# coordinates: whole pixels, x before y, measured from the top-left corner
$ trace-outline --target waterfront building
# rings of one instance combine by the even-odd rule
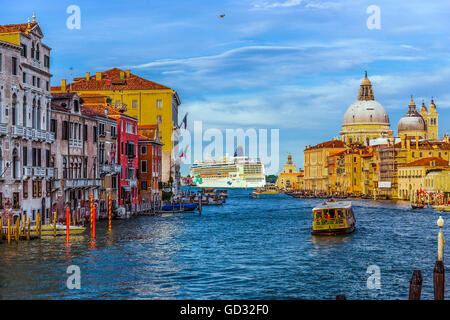
[[[168,182],[170,176],[176,181],[175,188],[179,188],[180,169],[179,165],[172,158],[172,150],[174,150],[174,154],[178,154],[178,143],[176,131],[178,130],[178,108],[181,103],[176,91],[168,87],[143,78],[131,73],[130,70],[123,70],[116,68],[101,72],[97,72],[92,77],[88,71],[85,77],[74,78],[74,82],[66,85],[66,80],[61,80],[61,86],[52,87],[52,92],[59,92],[74,91],[80,94],[99,94],[107,96],[111,98],[111,106],[118,108],[121,104],[125,104],[129,107],[125,110],[125,114],[133,118],[138,118],[138,125],[159,125],[160,140],[163,145],[163,157],[162,180]]]
[[[444,193],[447,197],[450,193],[450,168],[433,168],[427,172],[425,179],[425,191],[431,193]]]
[[[98,143],[97,154],[101,184],[99,191],[99,210],[97,214],[100,218],[105,218],[108,213],[108,195],[111,195],[111,207],[113,213],[118,207],[118,176],[121,172],[121,167],[118,162],[117,156],[118,121],[108,115],[108,105],[109,97],[102,95],[86,95],[80,95],[83,106],[82,109],[85,113],[90,113],[92,118],[98,121]]]
[[[139,173],[138,177],[139,197],[139,202],[142,210],[149,207],[150,203],[158,203],[162,198],[161,178],[162,168],[162,144],[158,140],[157,128],[156,125],[153,131],[154,133],[152,138],[141,134],[139,134]],[[145,125],[145,132],[149,135],[150,129]],[[138,127],[139,133],[142,127]]]
[[[365,77],[361,83],[357,101],[352,104],[347,110],[344,116],[342,128],[340,132],[341,140],[347,143],[357,142],[368,145],[370,140],[378,138],[385,138],[393,136],[393,132],[390,128],[390,124],[388,114],[381,104],[375,100],[371,82],[368,78],[366,72]]]
[[[44,221],[49,218],[51,204],[48,195],[51,191],[51,182],[54,176],[54,172],[49,157],[55,137],[49,130],[50,108],[50,54],[51,48],[42,42],[44,35],[33,14],[33,19],[27,23],[8,25],[0,25],[0,207],[6,206],[11,209],[11,218],[19,217],[24,220],[27,216],[34,222],[39,212]]]
[[[66,206],[70,207],[72,218],[78,221],[89,219],[91,193],[98,206],[99,190],[101,183],[99,172],[98,152],[98,122],[93,113],[81,105],[80,98],[76,93],[67,92],[65,93],[54,93],[52,96],[50,130],[55,134],[55,141],[52,146],[52,152],[50,158],[50,162],[55,172],[50,195],[52,211],[57,212],[59,219],[64,220]]]
[[[405,164],[399,165],[398,172],[398,199],[410,200],[414,199],[414,195],[421,191],[430,190],[434,186],[444,186],[436,175],[432,175],[428,178],[433,182],[429,183],[429,187],[427,187],[426,178],[431,170],[450,170],[449,161],[443,159],[438,157],[427,157]],[[447,178],[447,175],[443,176]]]
[[[295,164],[293,163],[291,155],[288,155],[287,163],[283,165],[283,172],[279,173],[276,182],[277,187],[280,189],[290,189],[301,190],[304,188],[303,181],[303,171],[300,167],[298,171]]]
[[[328,157],[336,154],[347,149],[346,148],[345,143],[341,140],[334,140],[328,141],[312,146],[310,145],[304,149],[304,188],[311,191],[326,192],[328,191]]]
[[[138,122],[136,118],[129,116],[125,114],[126,106],[122,105],[122,108],[118,111],[114,108],[108,108],[108,115],[117,121],[118,126],[117,149],[118,153],[117,157],[118,163],[121,167],[121,172],[119,175],[118,189],[119,209],[120,210],[119,214],[128,217],[138,211],[139,197],[137,177],[139,167],[138,154],[138,134],[137,130]]]

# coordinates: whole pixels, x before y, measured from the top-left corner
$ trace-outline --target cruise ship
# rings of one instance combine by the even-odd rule
[[[227,188],[252,188],[263,187],[266,183],[264,165],[258,160],[250,159],[246,156],[236,156],[232,157],[226,157],[216,160],[206,160],[202,162],[195,162],[190,169],[190,174],[196,186],[200,187]]]

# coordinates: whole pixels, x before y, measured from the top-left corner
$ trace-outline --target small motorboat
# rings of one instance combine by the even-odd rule
[[[337,201],[334,199],[327,201],[318,206],[313,208],[313,216],[312,235],[326,235],[328,236],[342,234],[348,234],[355,231],[356,220],[352,208],[350,201]]]
[[[425,204],[411,203],[411,208],[414,209],[423,209],[425,206]]]
[[[251,193],[249,194],[250,198],[255,199],[259,198],[259,195],[255,193]]]
[[[226,198],[228,197],[228,190],[224,189],[220,189],[216,191],[216,194],[219,196]]]
[[[282,191],[275,186],[264,186],[266,187],[258,188],[254,191],[254,193],[259,194],[280,194],[281,192]]]

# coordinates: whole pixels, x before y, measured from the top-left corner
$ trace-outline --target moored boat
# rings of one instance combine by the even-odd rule
[[[186,212],[193,211],[198,208],[198,204],[196,203],[192,204],[167,204],[161,207],[161,211],[179,211]]]
[[[323,203],[318,206],[313,208],[313,217],[312,234],[317,235],[327,235],[348,234],[355,231],[356,220],[352,209],[351,202],[347,201],[341,201],[331,200]]]
[[[259,195],[253,192],[254,193],[251,193],[249,194],[250,198],[255,199],[259,198]]]
[[[423,209],[425,206],[425,204],[423,204],[411,203],[411,208],[414,209]]]
[[[49,236],[61,236],[66,235],[66,225],[60,223],[56,223],[56,229],[54,224],[50,224],[42,225],[41,228],[41,235],[42,237]],[[69,234],[71,235],[75,235],[83,233],[86,229],[85,227],[79,226],[69,226]],[[31,236],[37,236],[38,234],[36,230],[36,226],[31,226],[30,228],[30,232]]]

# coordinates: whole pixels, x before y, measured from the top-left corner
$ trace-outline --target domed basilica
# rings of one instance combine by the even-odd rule
[[[389,118],[387,113],[383,106],[375,100],[371,83],[367,76],[367,71],[361,83],[357,101],[352,104],[347,110],[344,116],[342,128],[340,132],[341,140],[347,143],[353,143],[358,142],[365,145],[369,145],[369,140],[380,138],[388,138],[393,136],[393,130],[391,130]],[[408,107],[408,113],[402,117],[398,124],[398,136],[402,136],[419,137],[423,139],[438,139],[438,114],[432,98],[428,111],[424,103],[418,113],[412,97]]]

